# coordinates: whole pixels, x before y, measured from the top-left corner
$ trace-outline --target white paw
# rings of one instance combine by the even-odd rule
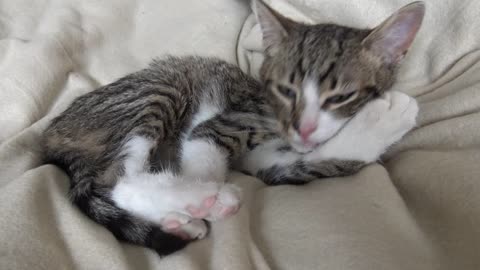
[[[351,121],[345,128],[347,132],[357,132],[357,134],[363,138],[362,133],[373,136],[388,141],[397,141],[415,126],[416,122],[416,117],[418,113],[418,106],[415,99],[401,92],[393,91],[386,94],[382,97],[372,101],[365,106]]]
[[[208,227],[205,222],[205,221],[198,219],[196,219],[182,226],[181,227],[180,229],[185,232],[189,235],[191,239],[201,239],[205,238],[208,232]]]
[[[205,219],[211,221],[215,221],[226,218],[233,215],[237,212],[240,207],[241,201],[241,192],[240,188],[232,184],[225,184],[214,194],[208,196],[204,196],[201,200],[193,204],[188,204],[185,209],[190,216],[197,219]]]
[[[286,141],[282,139],[275,139],[263,143],[252,150],[244,154],[241,159],[238,167],[237,165],[237,169],[246,171],[254,175],[260,170],[270,168],[274,166],[287,166],[293,163],[300,158],[300,154],[294,151],[279,151],[278,149],[286,145]]]
[[[368,163],[377,160],[387,149],[391,145],[399,140],[409,131],[415,126],[418,112],[418,105],[415,99],[403,93],[394,91],[386,94],[382,97],[370,102],[352,118],[338,134],[324,145],[312,153],[307,155],[306,159],[311,161],[330,159],[356,160],[363,161]]]
[[[188,215],[182,214],[184,213],[174,212],[170,212],[162,219],[160,223],[162,227],[163,228],[167,230],[176,229],[188,223],[192,220],[192,217]]]
[[[242,193],[239,187],[232,184],[225,184],[220,190],[217,195],[215,203],[209,211],[209,215],[206,218],[207,220],[212,221],[220,220],[233,215],[238,211],[241,205]]]
[[[171,229],[164,229],[164,231],[175,235],[183,239],[188,240],[197,240],[205,238],[208,233],[208,227],[204,221],[200,219],[194,219],[187,223]]]

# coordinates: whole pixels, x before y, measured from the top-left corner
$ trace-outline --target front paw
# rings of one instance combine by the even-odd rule
[[[401,92],[394,91],[384,94],[382,97],[372,101],[365,106],[352,121],[352,126],[356,131],[361,132],[362,129],[371,131],[366,133],[388,144],[396,142],[416,125],[416,119],[418,112],[418,105],[415,99]]]
[[[378,159],[387,149],[390,146],[399,140],[416,125],[416,119],[418,112],[418,105],[415,99],[401,92],[394,91],[385,94],[381,97],[368,103],[347,125],[344,130],[340,131],[344,134],[343,140],[355,140],[356,145],[351,145],[357,150],[353,150],[354,156],[357,160],[368,162],[372,162]]]
[[[306,161],[315,161],[328,159],[351,160],[362,161],[368,163],[373,162],[379,158],[387,149],[391,145],[399,140],[409,131],[415,126],[418,112],[418,105],[415,99],[401,92],[390,92],[381,97],[370,102],[353,117],[338,134],[324,145],[314,152],[306,156]]]

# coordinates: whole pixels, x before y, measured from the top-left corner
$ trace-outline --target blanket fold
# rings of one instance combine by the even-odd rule
[[[373,164],[354,176],[313,182],[304,186],[267,187],[257,179],[233,172],[229,179],[245,189],[245,203],[238,215],[213,225],[210,236],[168,257],[160,258],[150,250],[118,242],[107,230],[90,220],[67,201],[68,177],[58,167],[43,164],[39,137],[49,121],[67,107],[75,97],[145,66],[151,58],[167,54],[216,56],[239,65],[244,71],[256,76],[262,60],[259,27],[246,0],[213,0],[199,1],[177,0],[100,0],[0,0],[0,269],[271,269],[417,269],[421,270],[480,269],[480,166],[480,36],[475,33],[480,27],[480,2],[472,0],[426,0],[427,11],[424,23],[400,73],[399,79],[394,88],[416,97],[420,106],[418,126],[384,156],[382,164]],[[405,0],[314,0],[268,0],[271,6],[286,16],[309,23],[333,22],[358,27],[373,27],[409,1]]]

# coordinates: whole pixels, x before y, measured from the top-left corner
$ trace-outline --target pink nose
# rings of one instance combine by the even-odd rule
[[[309,123],[307,124],[301,125],[299,130],[300,136],[305,143],[306,140],[307,142],[309,137],[317,128],[317,124],[315,123]]]

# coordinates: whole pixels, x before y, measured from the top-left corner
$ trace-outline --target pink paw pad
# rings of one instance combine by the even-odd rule
[[[202,202],[202,206],[199,208],[191,205],[187,206],[187,210],[192,216],[192,217],[200,219],[207,217],[209,214],[210,210],[216,202],[217,200],[216,196],[211,196],[207,198]]]
[[[220,212],[220,216],[226,218],[224,217],[228,217],[234,214],[238,211],[239,207],[237,206],[229,206],[231,207],[226,207],[221,209]]]
[[[165,222],[163,222],[163,227],[167,229],[175,229],[180,227],[181,225],[181,223],[179,221],[175,220],[169,220]]]
[[[189,205],[188,207],[187,205],[187,210],[191,215],[194,218],[202,219],[208,215],[208,210],[200,208],[194,207],[196,206]]]
[[[174,229],[169,229],[163,228],[164,232],[174,235],[182,239],[190,241],[193,240],[199,239],[203,239],[208,233],[208,228],[205,222],[205,221],[198,219],[194,219],[187,223],[183,224],[179,227]]]
[[[217,200],[217,196],[213,195],[215,196],[211,196],[207,198],[203,201],[203,206],[209,209],[210,208],[215,204]]]
[[[195,219],[205,219],[209,221],[215,221],[223,219],[229,217],[233,215],[238,211],[240,207],[241,197],[241,191],[237,186],[227,184],[220,189],[217,194],[206,197],[198,204],[188,204],[185,208],[189,215]]]

